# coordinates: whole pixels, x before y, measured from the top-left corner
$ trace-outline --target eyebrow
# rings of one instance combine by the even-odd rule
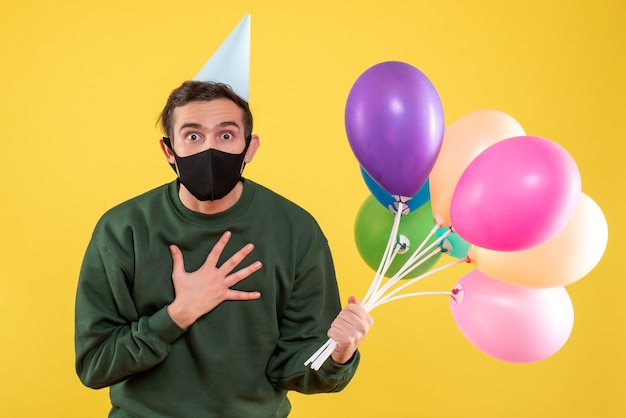
[[[180,128],[178,132],[182,131],[187,128],[200,129],[206,129],[204,125],[197,123],[191,122],[183,124]],[[240,129],[239,124],[234,121],[224,121],[215,125],[216,128],[230,127],[233,126],[237,128],[238,129]]]

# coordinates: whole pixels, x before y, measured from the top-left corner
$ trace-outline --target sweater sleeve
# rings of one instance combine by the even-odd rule
[[[298,267],[293,290],[287,307],[282,316],[280,323],[280,337],[277,348],[268,365],[268,377],[277,390],[293,390],[308,394],[341,391],[351,380],[358,366],[360,355],[358,350],[348,363],[341,365],[329,358],[317,372],[304,365],[305,361],[328,340],[327,333],[331,323],[341,309],[334,267],[330,250],[321,230],[318,235],[313,237],[306,255]]]
[[[132,285],[131,269],[122,265],[107,249],[93,237],[87,248],[80,274],[76,297],[75,312],[75,333],[76,371],[82,383],[91,388],[102,388],[124,380],[137,373],[150,369],[164,360],[167,356],[174,341],[186,331],[174,323],[164,307],[157,309],[152,315],[139,317],[132,298]]]

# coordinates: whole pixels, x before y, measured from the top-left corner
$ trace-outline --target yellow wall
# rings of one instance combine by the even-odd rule
[[[4,0],[0,8],[2,190],[0,255],[1,265],[0,409],[5,417],[104,417],[108,409],[107,392],[82,388],[73,371],[73,298],[82,255],[95,222],[110,206],[173,178],[158,149],[155,119],[169,91],[183,80],[192,77],[247,12],[252,16],[251,103],[262,145],[246,175],[277,190],[312,211],[325,229],[335,254],[342,295],[363,295],[373,276],[356,251],[352,233],[355,214],[368,193],[344,134],[343,113],[347,92],[360,73],[376,62],[401,59],[418,67],[430,77],[442,97],[447,124],[476,109],[495,108],[513,115],[531,135],[544,136],[564,146],[579,164],[585,192],[601,206],[609,222],[609,244],[603,260],[589,276],[567,287],[575,307],[575,326],[570,340],[560,352],[543,362],[516,366],[487,357],[468,343],[453,322],[445,296],[397,301],[373,312],[376,323],[362,348],[363,363],[351,386],[339,395],[293,396],[294,417],[626,417],[624,398],[626,366],[626,317],[623,300],[626,290],[621,252],[626,245],[623,201],[626,128],[625,37],[626,8],[623,0],[501,0],[310,1],[164,1]],[[419,288],[447,291],[469,268],[460,265],[426,280]]]

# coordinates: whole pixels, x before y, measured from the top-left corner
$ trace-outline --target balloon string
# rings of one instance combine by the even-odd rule
[[[431,275],[453,266],[461,263],[466,262],[466,259],[459,259],[452,262],[429,271],[408,281],[387,294],[386,296],[380,298],[376,301],[374,303],[368,311],[368,312],[381,305],[396,299],[401,297],[392,297],[402,290],[427,277]]]
[[[382,258],[373,280],[363,300],[362,304],[368,312],[381,305],[391,301],[413,296],[436,295],[447,295],[452,296],[452,292],[416,292],[394,296],[400,291],[420,280],[444,269],[467,260],[461,259],[425,273],[400,286],[383,297],[384,293],[400,280],[420,265],[441,251],[440,242],[452,232],[451,228],[427,247],[422,250],[428,241],[441,225],[436,224],[418,247],[398,271],[381,287],[381,283],[394,259],[400,250],[401,245],[398,239],[398,231],[404,203],[398,201],[398,207],[386,247]],[[330,356],[337,346],[335,341],[330,338],[303,364],[317,371]],[[435,250],[431,249],[436,246]],[[431,252],[425,256],[430,250]]]
[[[394,220],[387,244],[372,283],[361,303],[365,304],[376,291],[380,285],[384,276],[401,248],[397,240],[398,231],[403,209],[405,205],[403,202],[398,202],[398,206],[394,218]],[[336,347],[336,342],[329,338],[305,363],[305,366],[309,366],[313,369],[317,371],[321,366],[330,356]]]
[[[380,306],[388,302],[389,302],[409,297],[420,296],[435,295],[439,295],[454,296],[453,292],[447,291],[440,291],[438,292],[434,291],[432,292],[419,292],[402,294],[394,297],[388,298],[386,297],[380,300],[374,305],[372,309]]]
[[[432,236],[433,234],[439,227],[437,225],[432,228],[428,235],[426,236],[421,244],[409,258],[394,276],[398,276],[403,277],[416,267],[411,266],[424,255],[428,251],[434,247],[439,245],[451,232],[451,229],[445,232],[426,248],[420,252],[422,248]]]
[[[432,257],[441,252],[441,248],[437,248],[430,253],[413,264],[408,268],[404,268],[405,272],[402,274],[397,274],[393,276],[371,297],[365,307],[369,311],[383,295],[411,271],[418,267]]]
[[[332,339],[330,339],[316,351],[304,364],[307,366],[313,362],[316,358],[318,358],[331,343]]]
[[[394,218],[394,221],[392,227],[384,253],[371,285],[363,299],[363,304],[367,301],[379,287],[382,280],[398,252],[400,248],[397,244],[397,236],[401,217],[404,204],[402,202],[398,202],[398,208]]]
[[[452,296],[452,292],[419,292],[403,294],[394,297],[398,292],[422,279],[442,270],[465,261],[465,259],[460,259],[425,273],[409,281],[378,300],[374,300],[370,301],[371,306],[364,306],[368,312],[381,305],[392,301],[404,298],[416,296],[437,295],[445,295]],[[336,342],[329,338],[304,364],[317,372],[325,361],[330,357],[337,346]]]
[[[403,272],[408,265],[413,263],[420,255],[419,251],[424,245],[428,240],[432,234],[432,232],[437,229],[433,227],[433,229],[404,264],[396,275]],[[370,297],[377,299],[376,295],[380,292],[379,288],[382,281],[382,276],[378,278],[378,279],[372,289],[374,293],[369,295],[368,299],[363,302],[364,304],[368,302]],[[390,281],[393,280],[398,281],[391,277]],[[386,286],[390,284],[388,282]]]
[[[447,231],[429,245],[429,246],[422,250],[422,248],[438,228],[436,225],[427,236],[422,243],[414,252],[394,276],[393,276],[379,289],[377,285],[375,293],[365,302],[365,306],[373,306],[380,297],[388,290],[400,280],[429,259],[442,251],[439,244],[451,231]],[[425,257],[423,256],[429,252],[434,246],[438,247]]]
[[[334,340],[329,338],[326,343],[317,350],[304,364],[306,366],[311,366],[309,367],[317,372],[323,364],[331,355],[337,346],[337,344]]]
[[[379,287],[382,280],[398,252],[399,252],[400,248],[397,244],[397,236],[404,203],[399,202],[397,211],[395,215],[394,220],[387,244],[382,258],[374,279],[366,297],[364,300],[369,298],[375,290]]]
[[[329,343],[328,345],[321,355],[312,363],[311,368],[317,371],[330,356],[337,346],[337,344],[334,340],[330,339],[329,338]]]

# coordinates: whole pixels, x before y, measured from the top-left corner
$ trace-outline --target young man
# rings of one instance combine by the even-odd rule
[[[244,165],[252,160],[259,145],[259,137],[252,134],[252,117],[247,103],[222,83],[186,82],[171,94],[160,118],[167,137],[160,142],[166,158],[178,175],[178,179],[130,200],[108,211],[98,222],[84,257],[77,290],[75,336],[77,374],[85,385],[94,388],[110,387],[111,417],[247,417],[285,417],[291,411],[286,391],[294,390],[306,393],[329,392],[343,390],[354,374],[359,361],[358,346],[371,326],[372,319],[354,297],[341,312],[333,264],[327,241],[314,219],[304,210],[266,188],[240,176]],[[304,366],[304,362],[330,337],[337,341],[337,348],[318,372]]]

